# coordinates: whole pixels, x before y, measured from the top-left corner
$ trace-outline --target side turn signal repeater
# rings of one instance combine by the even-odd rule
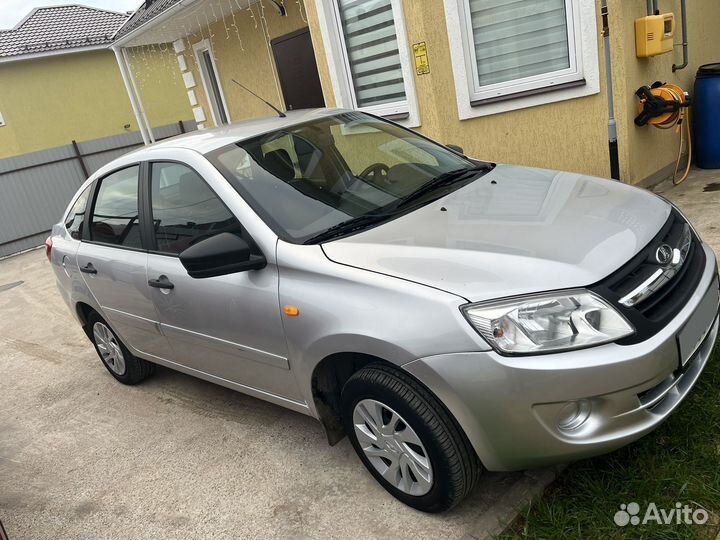
[[[283,309],[285,315],[291,317],[295,317],[299,316],[300,312],[299,308],[295,306],[289,305],[285,305]]]

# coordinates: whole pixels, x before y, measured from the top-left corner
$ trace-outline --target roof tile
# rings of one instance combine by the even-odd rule
[[[112,43],[112,38],[117,29],[128,20],[128,15],[79,5],[68,5],[53,7],[39,8],[35,10],[15,28],[0,31],[0,58],[94,46],[100,46]]]

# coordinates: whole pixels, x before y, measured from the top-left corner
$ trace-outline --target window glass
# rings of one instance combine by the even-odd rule
[[[142,248],[139,219],[138,190],[138,180],[139,166],[133,166],[110,175],[101,180],[97,195],[92,218],[91,237],[92,241],[134,248]]]
[[[80,195],[68,213],[65,220],[65,226],[72,238],[77,240],[81,239],[87,204],[91,186],[89,186]]]
[[[406,100],[406,95],[391,0],[338,0],[338,9],[349,67],[355,93],[357,107],[366,107]]]
[[[432,180],[444,174],[475,168],[476,164],[410,131],[364,113],[352,112],[324,118],[228,146],[210,154],[209,159],[273,229],[283,238],[295,242],[302,242],[335,225],[367,214],[376,213],[399,203]]]
[[[567,21],[566,0],[524,0],[520,1],[498,0],[468,0],[470,26],[474,48],[478,82],[480,87],[511,81],[558,71],[570,68],[570,52]]]
[[[239,222],[200,176],[187,166],[175,163],[153,163],[151,180],[153,225],[158,251],[163,253],[178,254],[197,242],[227,231],[242,236],[242,228]]]

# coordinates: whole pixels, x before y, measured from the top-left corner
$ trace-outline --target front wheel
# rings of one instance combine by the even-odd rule
[[[383,364],[372,364],[357,372],[347,382],[342,391],[344,426],[359,457],[369,471],[386,490],[405,504],[424,512],[442,512],[458,504],[473,488],[482,470],[481,465],[466,436],[441,403],[427,390],[403,372]]]

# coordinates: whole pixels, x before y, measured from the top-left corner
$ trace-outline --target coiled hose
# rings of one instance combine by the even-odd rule
[[[651,124],[656,128],[666,130],[675,128],[679,136],[679,144],[678,155],[672,179],[674,185],[678,185],[688,178],[692,161],[692,135],[688,111],[690,104],[689,96],[679,85],[655,83],[652,88],[644,87],[636,93],[640,98],[640,114],[636,120],[636,124],[641,125]],[[683,155],[683,149],[687,145],[687,163],[682,177],[678,178]]]

